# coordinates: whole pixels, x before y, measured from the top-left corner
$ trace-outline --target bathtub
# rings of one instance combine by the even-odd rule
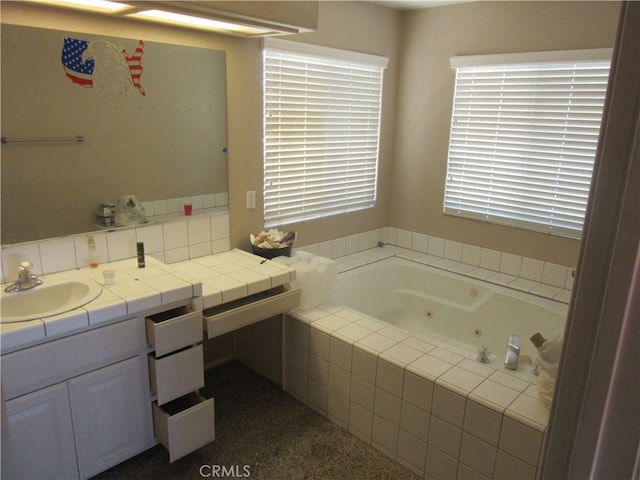
[[[450,272],[403,257],[406,251],[388,247],[344,258],[341,265],[348,270],[338,275],[337,284],[327,302],[308,309],[295,310],[288,315],[286,327],[286,370],[285,389],[301,401],[411,470],[420,478],[537,478],[549,413],[539,398],[531,366],[525,364],[527,355],[534,361],[538,354],[528,338],[539,330],[547,339],[563,329],[568,308],[565,304]],[[516,372],[503,367],[507,342],[511,333],[521,336],[521,363]],[[487,345],[492,353],[489,365],[476,362],[480,345]]]
[[[528,339],[537,332],[548,338],[563,330],[568,309],[566,304],[460,275],[397,257],[392,257],[341,273],[329,301],[333,304],[350,308],[381,320],[427,342],[474,359],[482,345],[488,347],[492,365],[501,369],[509,336],[515,334],[520,336],[521,350],[520,357],[521,363],[529,363],[537,357],[537,351]]]

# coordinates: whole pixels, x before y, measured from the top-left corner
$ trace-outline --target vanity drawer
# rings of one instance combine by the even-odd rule
[[[159,357],[188,346],[197,344],[203,340],[202,310],[189,312],[186,306],[179,308],[157,314],[146,318],[146,332],[148,344],[154,347],[156,352],[156,356]]]
[[[35,346],[2,356],[2,387],[5,400],[63,381],[83,373],[138,355],[144,344],[142,323],[140,318],[134,318]]]
[[[162,405],[181,396],[204,387],[203,346],[199,345],[161,358],[156,358],[154,354],[149,355],[150,382],[152,394],[157,396],[158,405]]]
[[[156,402],[153,402],[153,420],[156,439],[169,451],[170,463],[215,440],[214,399],[205,399],[193,391],[188,395],[177,399],[163,406],[159,406]]]
[[[291,310],[300,305],[300,288],[290,289],[286,286],[281,286],[231,302],[207,309],[203,314],[205,327],[209,339],[268,318]]]

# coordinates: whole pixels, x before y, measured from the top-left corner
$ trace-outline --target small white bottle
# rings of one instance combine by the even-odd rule
[[[96,246],[95,241],[92,235],[88,235],[88,252],[89,264],[90,268],[97,268],[98,266],[96,255]]]

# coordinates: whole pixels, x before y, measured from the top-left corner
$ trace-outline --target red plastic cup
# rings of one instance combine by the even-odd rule
[[[184,208],[185,215],[189,216],[192,215],[192,211],[193,207],[192,204],[186,204],[185,203]]]

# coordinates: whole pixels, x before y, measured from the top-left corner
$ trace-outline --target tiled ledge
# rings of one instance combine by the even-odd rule
[[[151,223],[139,226],[105,231],[92,232],[96,245],[97,260],[100,265],[136,257],[136,242],[144,242],[146,254],[168,264],[228,251],[230,247],[229,230],[229,215],[226,209],[190,216],[181,215],[161,224]],[[15,280],[20,263],[27,260],[33,264],[33,272],[39,276],[88,266],[87,233],[69,236],[6,246],[2,246],[2,283]]]
[[[194,215],[203,210],[222,207],[228,207],[228,192],[219,192],[221,193],[199,195],[195,196],[167,199],[156,200],[154,201],[142,202],[147,216],[158,216],[170,214],[182,214],[184,205],[191,204],[193,208]]]
[[[340,273],[391,257],[396,257],[412,261],[439,269],[502,286],[564,303],[569,303],[571,290],[533,281],[528,279],[471,265],[440,257],[405,249],[391,245],[386,245],[380,248],[374,248],[336,259]]]
[[[304,251],[336,260],[342,271],[394,255],[428,265],[510,288],[566,303],[570,300],[574,271],[572,267],[542,261],[422,234],[414,233],[390,227],[383,228],[300,248]],[[384,244],[384,248],[377,248],[380,241]]]

